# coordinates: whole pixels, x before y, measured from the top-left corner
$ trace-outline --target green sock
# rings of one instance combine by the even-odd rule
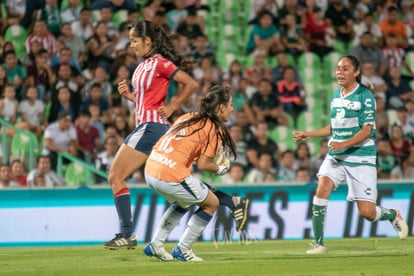
[[[312,223],[314,235],[315,242],[318,244],[322,245],[324,244],[323,237],[323,232],[325,216],[327,208],[327,205],[323,206],[320,206],[313,204],[312,211],[313,215],[312,216]]]
[[[388,209],[381,207],[377,206],[377,212],[379,208],[381,213],[381,214],[378,220],[390,220],[390,221],[394,220],[396,215],[396,211],[392,209]]]

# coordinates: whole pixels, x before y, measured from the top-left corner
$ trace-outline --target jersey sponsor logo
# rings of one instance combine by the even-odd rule
[[[167,166],[172,169],[176,167],[176,162],[163,155],[153,151],[150,155],[149,157],[150,159],[155,161],[163,165]]]
[[[334,131],[334,135],[337,136],[348,136],[353,134],[352,131]]]
[[[366,107],[371,108],[372,107],[372,103],[371,99],[367,98],[369,99],[366,99],[364,103]]]

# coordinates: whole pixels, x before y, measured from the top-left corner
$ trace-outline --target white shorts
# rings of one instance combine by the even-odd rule
[[[377,172],[376,167],[364,165],[356,166],[349,166],[341,164],[335,159],[329,156],[328,156],[323,162],[317,174],[318,178],[325,176],[330,178],[334,183],[336,189],[340,183],[346,183],[348,186],[348,190],[347,201],[368,201],[376,203],[377,199]]]
[[[158,193],[164,197],[169,203],[176,203],[183,208],[188,208],[194,205],[198,204],[202,202],[207,198],[209,189],[202,181],[196,178],[191,175],[187,177],[184,181],[180,183],[174,182],[167,182],[153,177],[145,173],[145,179],[147,184]]]

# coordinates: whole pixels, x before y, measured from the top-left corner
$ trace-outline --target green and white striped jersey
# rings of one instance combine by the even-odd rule
[[[331,102],[331,123],[332,135],[329,142],[332,141],[343,141],[352,137],[361,130],[362,126],[369,124],[374,126],[369,138],[357,145],[338,152],[331,152],[329,149],[329,154],[340,162],[349,166],[365,165],[376,166],[375,128],[376,102],[370,90],[360,85],[358,85],[354,91],[344,97],[341,94],[342,88],[336,90],[333,94]]]

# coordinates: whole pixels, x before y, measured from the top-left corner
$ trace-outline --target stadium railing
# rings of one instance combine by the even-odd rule
[[[94,180],[93,175],[94,174],[99,176],[105,179],[107,179],[108,175],[107,173],[103,171],[98,169],[90,164],[84,161],[65,152],[59,152],[58,154],[57,165],[57,174],[65,178],[64,171],[63,159],[67,159],[73,163],[78,163],[85,171],[85,179],[82,179],[81,183],[76,183],[76,184],[84,186],[88,186],[93,184],[95,184],[91,182]]]

